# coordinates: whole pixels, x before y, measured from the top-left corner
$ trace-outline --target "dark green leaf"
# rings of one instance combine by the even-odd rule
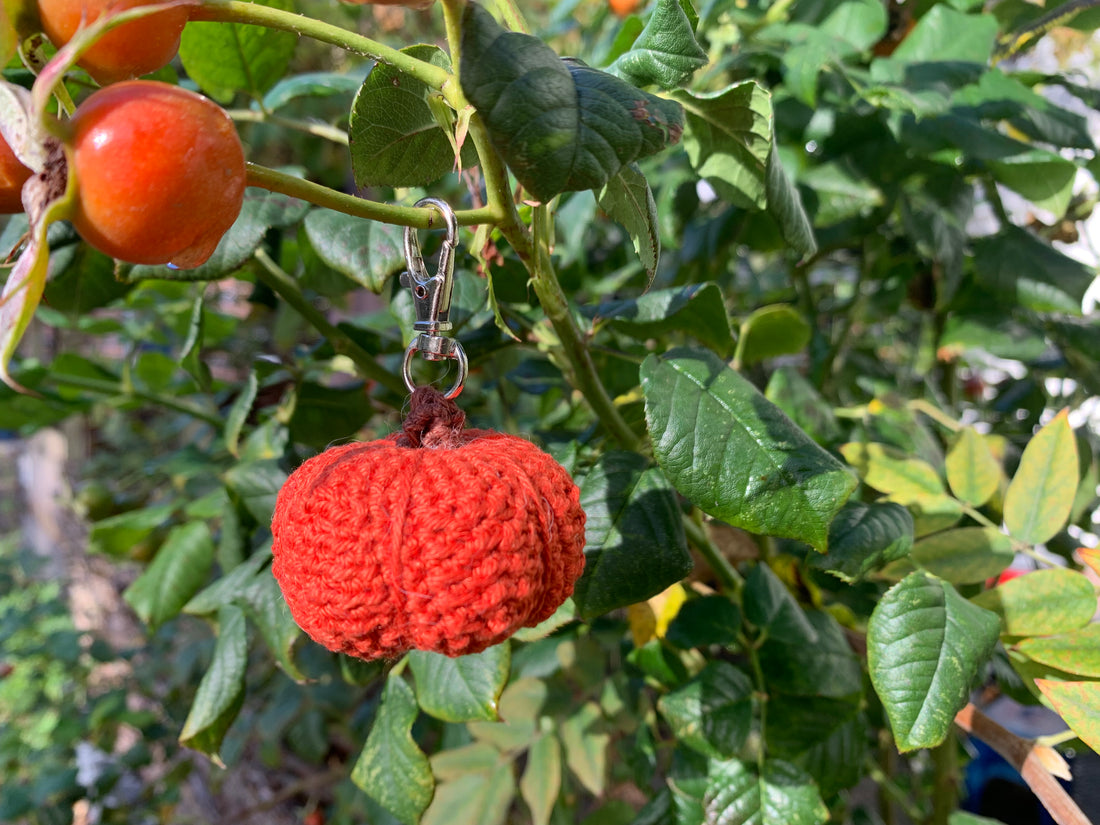
[[[906,556],[912,547],[914,535],[914,521],[908,510],[895,502],[876,502],[869,504],[848,501],[830,526],[828,554],[809,556],[811,566],[824,570],[845,581],[854,582],[886,564]]]
[[[172,530],[151,564],[125,592],[124,597],[141,619],[153,629],[176,616],[193,595],[205,584],[213,564],[214,546],[209,527],[204,522],[189,522]]]
[[[288,424],[291,440],[322,450],[334,442],[352,438],[371,416],[372,412],[365,385],[357,384],[335,388],[307,381],[299,385],[296,390],[294,408]]]
[[[767,712],[767,746],[770,753],[807,771],[814,779],[826,797],[859,781],[865,768],[864,761],[867,750],[866,720],[860,712],[859,702],[818,697],[780,695],[769,697]]]
[[[243,462],[232,467],[225,473],[225,483],[232,492],[239,497],[250,514],[261,524],[270,524],[277,495],[288,475],[281,467],[278,461],[273,459]]]
[[[51,250],[50,265],[51,275],[46,285],[43,298],[47,306],[65,313],[85,314],[94,309],[105,306],[128,293],[133,286],[116,280],[113,275],[114,265],[113,260],[88,245],[74,242],[68,246]]]
[[[713,645],[731,646],[735,644],[741,629],[741,615],[737,605],[724,596],[714,595],[690,600],[682,606],[669,626],[665,638],[671,643],[683,649]]]
[[[417,825],[433,796],[434,782],[428,760],[409,733],[417,715],[417,703],[412,690],[402,678],[391,674],[387,679],[378,711],[364,747],[352,771],[351,780],[368,795],[406,825]]]
[[[215,614],[223,605],[233,602],[242,589],[246,587],[272,558],[270,542],[264,549],[258,550],[241,563],[193,596],[182,608],[183,612],[199,616]]]
[[[233,226],[228,230],[207,262],[193,269],[180,270],[164,266],[118,264],[117,273],[121,279],[132,282],[150,279],[196,281],[218,280],[237,271],[250,260],[269,229],[294,224],[305,216],[310,207],[306,202],[277,193],[251,187],[246,190],[241,212]]]
[[[325,97],[344,96],[350,101],[361,85],[361,80],[356,75],[334,72],[313,72],[287,76],[278,82],[263,98],[263,108],[268,111],[275,111],[301,98],[314,99]]]
[[[179,363],[195,381],[203,392],[209,393],[212,385],[212,377],[209,368],[203,360],[201,355],[204,337],[205,317],[202,295],[200,293],[193,302],[187,336],[181,350],[179,357]]]
[[[832,409],[813,385],[795,368],[788,366],[780,366],[771,375],[765,393],[767,399],[781,409],[791,420],[819,443],[831,443],[840,437],[840,428]]]
[[[801,608],[787,589],[767,564],[759,563],[754,565],[745,578],[744,590],[742,599],[745,619],[761,631],[767,630],[769,635],[800,642],[817,643],[816,632]]]
[[[1013,302],[1031,310],[1061,312],[1080,315],[1081,301],[1093,278],[1093,273],[1089,268],[1059,252],[1023,229],[1011,227],[995,235],[973,240],[973,260],[979,284],[1002,301]]]
[[[479,653],[453,658],[436,653],[420,651],[410,651],[409,660],[416,682],[416,692],[419,705],[427,714],[448,722],[465,722],[479,719],[493,721],[498,720],[498,701],[509,675],[510,661],[510,645],[506,642],[491,647]]]
[[[236,717],[243,703],[248,653],[247,628],[243,611],[232,605],[224,605],[218,612],[218,637],[211,663],[201,681],[179,738],[180,744],[201,751],[221,766],[219,752],[226,732]]]
[[[963,599],[949,583],[923,572],[914,572],[888,591],[872,613],[868,629],[868,664],[872,681],[887,713],[898,748],[903,751],[939,745],[950,732],[955,714],[965,705],[974,679],[991,654],[999,634],[999,623],[995,615]]]
[[[762,209],[767,205],[767,165],[772,139],[770,95],[754,81],[745,81],[715,92],[706,93],[678,92],[672,96],[684,106],[685,114],[684,146],[692,167],[699,176],[707,180],[722,198],[739,207]]]
[[[135,547],[168,521],[174,509],[173,505],[160,505],[128,511],[99,521],[92,525],[89,540],[91,551],[119,556],[123,556],[131,552]]]
[[[711,661],[692,681],[659,699],[659,708],[678,740],[708,756],[722,758],[734,755],[742,748],[752,726],[753,686],[747,675],[725,662]]]
[[[222,103],[229,103],[242,89],[258,100],[282,77],[296,48],[298,37],[293,33],[255,25],[219,22],[193,22],[185,27],[180,43],[179,56],[187,73],[206,94]],[[263,5],[286,11],[293,10],[292,0],[264,0]]]
[[[596,195],[599,206],[611,218],[621,224],[630,236],[635,249],[651,283],[654,279],[660,256],[660,241],[657,222],[657,208],[647,180],[636,164],[631,163],[624,166]]]
[[[786,762],[770,759],[764,763],[763,772],[758,774],[756,768],[736,760],[712,764],[703,801],[707,822],[724,825],[823,825],[828,818],[828,811],[813,780],[802,770]]]
[[[614,609],[650,598],[686,576],[692,570],[692,562],[686,546],[680,509],[670,488],[661,473],[637,453],[611,452],[603,455],[581,483],[581,505],[586,514],[586,566],[572,596],[582,617],[593,618]]]
[[[353,173],[357,184],[362,187],[373,186],[409,187],[427,185],[455,169],[455,154],[447,135],[433,116],[428,100],[433,91],[424,83],[384,63],[376,63],[357,94],[351,109],[349,135]],[[449,71],[451,63],[445,52],[435,46],[420,44],[401,49],[403,53]],[[477,158],[471,141],[467,141],[462,153],[463,166],[476,166]]]
[[[687,332],[725,357],[732,353],[733,341],[729,320],[720,288],[712,282],[677,288],[651,291],[638,297],[600,305],[596,311],[598,317],[607,318],[614,329],[639,340],[649,339],[674,331]]]
[[[810,628],[810,634],[806,635],[800,623],[787,626],[777,623],[769,627],[767,637],[759,652],[760,663],[769,691],[804,696],[838,698],[858,697],[862,690],[862,668],[840,626],[830,614],[819,610],[808,610],[803,614]]]
[[[282,670],[295,681],[303,682],[307,679],[293,659],[293,645],[301,636],[301,632],[290,612],[277,581],[269,567],[258,572],[235,595],[234,602],[244,609],[250,619],[254,622]]]
[[[390,276],[400,271],[405,265],[402,228],[375,221],[369,221],[327,209],[313,209],[306,217],[304,224],[307,237],[320,258],[329,266],[375,293],[381,292]]]
[[[683,130],[680,105],[641,91],[624,81],[574,61],[564,62],[538,38],[516,32],[506,32],[488,12],[471,2],[464,12],[460,75],[464,93],[484,119],[494,145],[525,188],[543,202],[562,192],[601,188],[627,164],[653,154],[678,141]]]
[[[658,462],[677,489],[705,512],[752,532],[802,540],[825,552],[829,525],[858,481],[760,394],[751,384],[729,368],[713,353],[685,348],[647,357],[641,369],[646,415]]]
[[[765,174],[765,194],[768,213],[775,218],[783,238],[789,246],[804,258],[812,256],[818,249],[812,226],[798,189],[792,182],[785,171],[777,149],[773,146],[767,158]]]
[[[252,370],[226,416],[224,435],[227,448],[234,457],[239,457],[239,448],[240,435],[258,393],[259,383],[256,371]]]
[[[684,85],[696,71],[708,63],[707,55],[695,39],[693,27],[678,0],[658,0],[649,20],[629,51],[621,55],[608,70],[637,86],[656,85],[664,89],[671,89]]]

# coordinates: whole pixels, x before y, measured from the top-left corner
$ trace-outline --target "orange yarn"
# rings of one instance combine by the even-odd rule
[[[548,618],[571,593],[584,565],[584,513],[579,504],[579,490],[564,469],[545,453],[523,438],[484,430],[463,430],[465,415],[435,389],[417,388],[402,432],[377,441],[337,446],[303,463],[279,492],[273,522],[274,574],[295,620],[312,638],[327,648],[367,659],[399,656],[411,648],[440,652],[452,657],[478,652]]]

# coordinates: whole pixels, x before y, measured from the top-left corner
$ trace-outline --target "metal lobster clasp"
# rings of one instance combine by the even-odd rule
[[[438,334],[452,329],[449,317],[458,226],[454,212],[446,202],[432,198],[425,198],[415,203],[417,207],[430,206],[440,213],[446,223],[446,235],[442,245],[437,272],[431,276],[427,271],[415,231],[407,226],[404,232],[404,247],[407,269],[400,277],[401,284],[412,289],[416,318],[414,329],[418,334],[406,350],[402,373],[406,385],[411,393],[415,388],[410,369],[413,354],[420,351],[426,360],[435,361],[453,359],[457,361],[459,370],[456,382],[444,396],[450,400],[461,394],[468,372],[468,364],[465,352],[457,340]]]

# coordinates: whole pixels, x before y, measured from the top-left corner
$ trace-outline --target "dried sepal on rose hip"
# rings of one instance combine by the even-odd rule
[[[403,430],[380,440],[331,448],[298,467],[279,493],[273,520],[273,571],[295,620],[313,639],[328,648],[366,659],[398,657],[412,648],[454,656],[478,652],[548,618],[571,594],[584,566],[584,517],[576,484],[556,461],[524,438],[485,430],[464,429],[465,415],[435,388],[416,388]]]
[[[171,264],[178,268],[194,268],[207,260],[240,212],[244,198],[246,171],[243,149],[233,123],[221,107],[199,94],[169,84],[139,80],[115,84],[92,93],[77,109],[68,127],[69,172],[76,180],[76,195],[69,218],[80,235],[95,248],[119,260],[137,264]]]
[[[190,7],[182,4],[122,24],[106,32],[80,56],[76,64],[83,68],[99,83],[108,84],[137,77],[154,72],[170,63],[178,52],[183,29],[188,20]],[[131,9],[155,4],[155,0],[37,0],[37,11],[42,31],[59,48],[70,42],[79,30],[98,20],[106,13],[118,13]]]

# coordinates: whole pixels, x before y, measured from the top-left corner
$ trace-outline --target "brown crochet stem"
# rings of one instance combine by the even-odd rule
[[[402,426],[402,434],[395,440],[398,446],[410,448],[445,448],[458,446],[462,443],[461,434],[465,424],[465,413],[451,400],[446,399],[440,391],[430,386],[423,386],[415,389],[412,393],[409,412]]]

